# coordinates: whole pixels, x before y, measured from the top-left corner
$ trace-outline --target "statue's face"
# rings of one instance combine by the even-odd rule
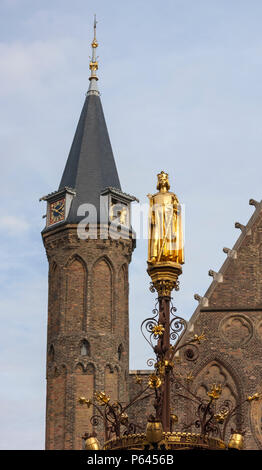
[[[168,181],[168,175],[165,173],[160,173],[158,176],[158,178],[159,186],[162,187],[166,186],[166,185]]]

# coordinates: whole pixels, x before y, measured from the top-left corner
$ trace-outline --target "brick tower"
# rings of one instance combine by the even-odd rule
[[[46,438],[46,449],[82,449],[82,434],[95,431],[90,419],[94,410],[83,407],[77,402],[80,396],[92,397],[95,390],[106,391],[113,400],[128,401],[129,346],[128,313],[128,268],[134,246],[134,237],[132,232],[129,207],[135,198],[122,192],[97,87],[96,26],[95,22],[92,52],[90,84],[58,191],[41,198],[47,202],[46,226],[42,233],[43,240],[49,264],[47,367]],[[102,431],[98,426],[98,435]]]

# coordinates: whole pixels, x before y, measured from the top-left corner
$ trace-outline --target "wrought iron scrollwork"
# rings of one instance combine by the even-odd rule
[[[154,316],[145,319],[142,323],[140,328],[143,336],[147,342],[153,350],[154,352],[155,345],[153,340],[155,340],[156,342],[157,337],[154,332],[156,327],[158,326],[158,322],[159,312],[156,306],[155,307],[152,311],[153,315]]]
[[[170,334],[170,338],[171,342],[175,342],[175,344],[178,340],[180,341],[186,332],[187,328],[187,324],[186,320],[181,317],[177,316],[176,313],[177,309],[172,304],[170,310],[171,317],[172,315],[169,326]]]

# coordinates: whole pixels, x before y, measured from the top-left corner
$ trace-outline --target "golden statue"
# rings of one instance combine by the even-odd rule
[[[153,195],[149,194],[148,197],[150,201],[149,226],[148,257],[148,263],[153,265],[157,263],[161,263],[172,262],[180,264],[184,264],[184,253],[182,227],[181,208],[179,201],[176,195],[169,191],[170,185],[168,178],[168,174],[163,171],[157,175],[158,179],[157,189],[160,191]]]
[[[123,207],[120,214],[119,219],[121,225],[127,226],[127,220],[128,214],[126,206],[123,206]]]

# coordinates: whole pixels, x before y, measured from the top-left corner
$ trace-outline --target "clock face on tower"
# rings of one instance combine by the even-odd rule
[[[50,202],[50,207],[49,212],[50,216],[49,217],[49,223],[50,225],[61,221],[64,220],[65,216],[65,198],[63,198],[51,203]]]

